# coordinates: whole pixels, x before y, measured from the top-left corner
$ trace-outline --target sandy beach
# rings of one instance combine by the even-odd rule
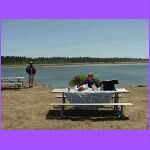
[[[148,87],[142,87],[132,86],[124,87],[131,92],[128,94],[123,94],[122,97],[121,102],[129,102],[133,103],[133,106],[127,106],[124,111],[125,115],[130,118],[127,120],[118,120],[107,117],[110,112],[108,109],[105,111],[100,111],[99,113],[83,112],[76,112],[75,110],[68,108],[65,113],[67,117],[64,119],[59,119],[59,110],[57,109],[52,110],[49,106],[50,103],[59,103],[62,99],[55,99],[56,94],[51,93],[52,88],[46,85],[42,84],[37,84],[32,88],[22,87],[21,89],[17,90],[12,87],[8,88],[3,87],[2,90],[2,129],[10,129],[8,130],[17,129],[40,129],[44,130],[48,129],[53,130],[67,130],[65,129],[74,130],[105,130],[120,129],[124,130],[129,129],[135,129],[144,130],[148,129]],[[77,117],[80,116],[82,117]]]

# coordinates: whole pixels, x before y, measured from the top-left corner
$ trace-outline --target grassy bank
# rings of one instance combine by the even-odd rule
[[[128,94],[122,94],[123,97],[121,101],[124,102],[129,102],[133,103],[133,106],[127,106],[125,109],[125,115],[129,117],[129,120],[122,120],[122,121],[109,118],[103,118],[103,113],[105,117],[109,110],[99,113],[99,115],[93,113],[91,118],[89,115],[87,118],[76,117],[78,113],[79,117],[86,114],[82,112],[77,112],[73,110],[67,110],[65,115],[70,115],[70,117],[63,119],[59,119],[59,110],[53,110],[49,108],[49,103],[58,103],[62,100],[55,98],[55,94],[51,93],[52,88],[46,85],[42,84],[37,84],[32,88],[25,87],[19,90],[13,88],[9,88],[3,87],[2,90],[2,129],[59,129],[63,130],[68,129],[74,130],[82,129],[96,129],[100,130],[111,129],[148,129],[148,87],[140,87],[132,86],[124,87],[131,92]],[[86,112],[87,116],[89,112]]]

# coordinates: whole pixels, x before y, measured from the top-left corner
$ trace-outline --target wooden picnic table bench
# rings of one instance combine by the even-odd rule
[[[117,110],[114,110],[116,114],[115,114],[118,119],[124,119],[125,118],[123,110],[124,105],[125,106],[130,106],[134,104],[128,103],[62,103],[64,104],[56,103],[51,103],[50,106],[54,107],[55,106],[59,106],[61,109],[60,114],[61,118],[63,118],[64,110],[64,108],[62,107],[69,106],[121,106],[120,112],[117,108]]]
[[[23,81],[24,77],[2,77],[1,82],[2,80],[2,85],[15,85],[15,87],[21,88],[19,87],[23,86]]]
[[[133,104],[129,103],[119,103],[119,94],[122,93],[129,93],[129,91],[123,88],[121,89],[122,88],[117,88],[119,89],[115,89],[117,90],[112,92],[114,92],[114,102],[112,103],[66,103],[66,98],[65,93],[66,89],[53,89],[52,92],[53,93],[62,94],[62,96],[60,95],[56,95],[56,98],[62,98],[62,103],[51,103],[50,105],[51,107],[55,107],[56,106],[61,108],[60,114],[61,118],[63,118],[64,108],[67,106],[113,106],[114,108],[113,110],[117,113],[115,113],[118,119],[123,118],[125,117],[123,111],[124,106],[130,106]],[[120,109],[119,111],[119,107],[120,105]]]

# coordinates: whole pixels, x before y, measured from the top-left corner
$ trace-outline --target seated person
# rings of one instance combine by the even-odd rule
[[[101,84],[96,82],[94,79],[94,74],[93,73],[89,73],[88,75],[88,79],[84,81],[83,82],[80,86],[78,90],[80,91],[85,90],[85,86],[82,86],[86,84],[87,84],[89,88],[92,88],[94,90],[101,86]]]

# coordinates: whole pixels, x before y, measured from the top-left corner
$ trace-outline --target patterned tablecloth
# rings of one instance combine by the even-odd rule
[[[104,91],[96,90],[98,91],[93,91],[90,89],[88,89],[80,92],[76,91],[78,90],[72,89],[69,91],[64,92],[67,99],[70,103],[107,103],[112,102],[112,97],[114,93],[114,91]],[[75,106],[81,109],[92,110],[96,110],[101,107],[99,106]]]

